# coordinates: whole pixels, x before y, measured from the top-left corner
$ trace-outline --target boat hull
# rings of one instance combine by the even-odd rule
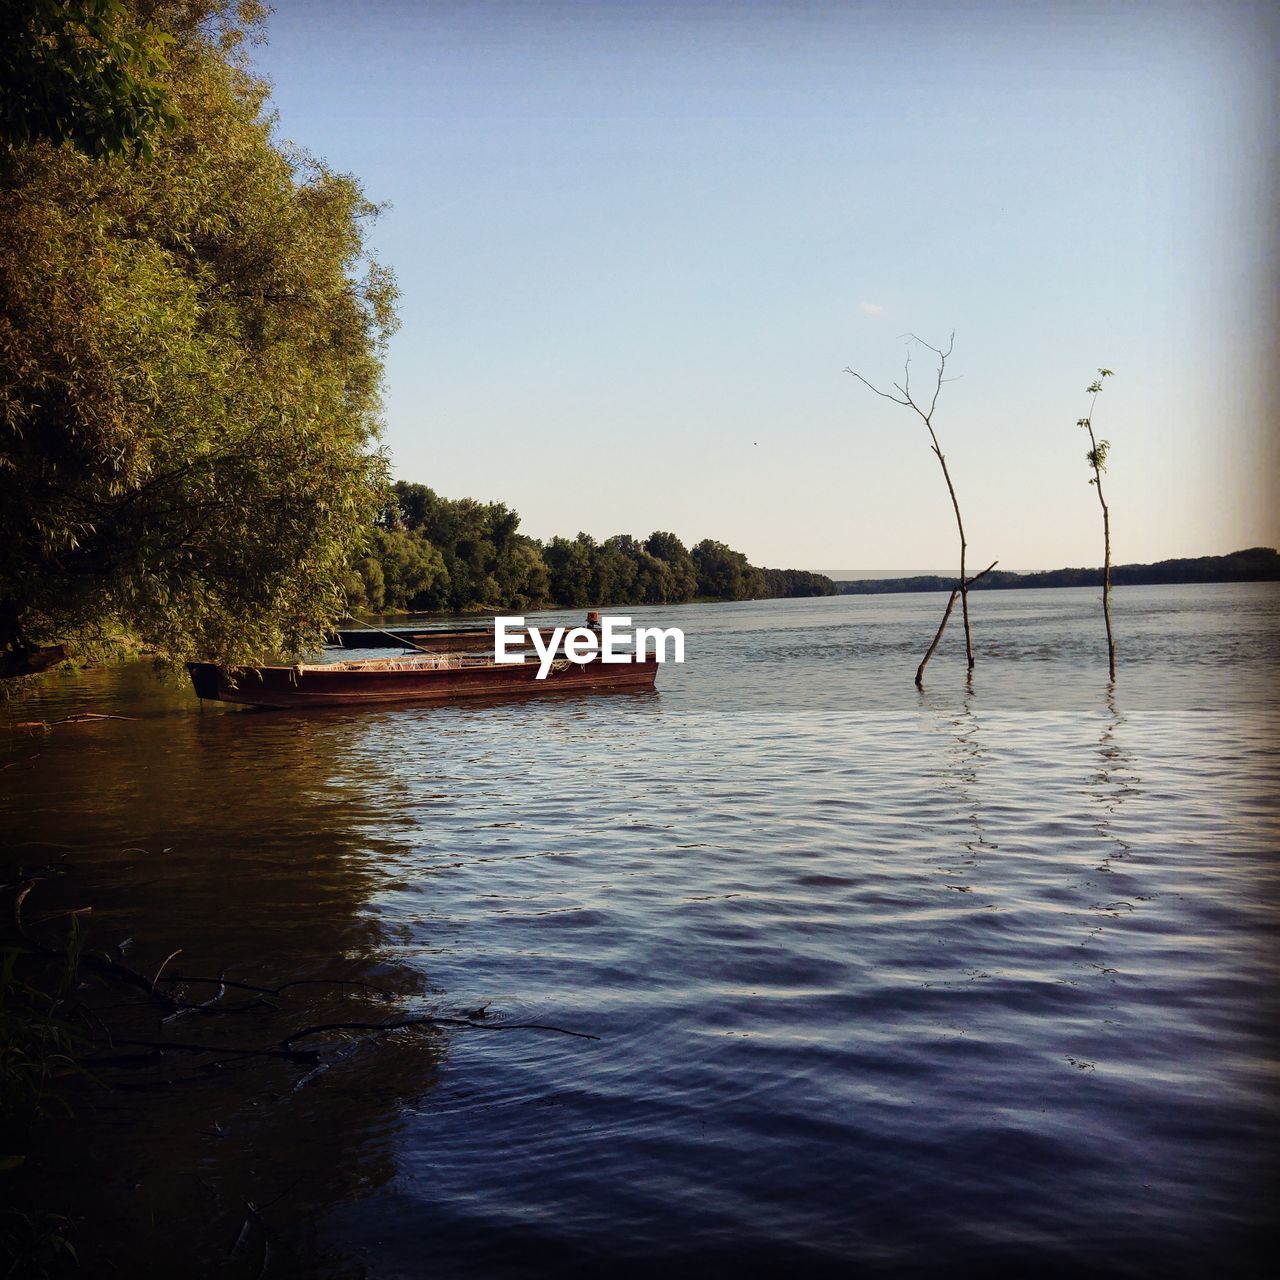
[[[478,697],[650,688],[655,684],[657,661],[650,655],[642,660],[610,665],[596,659],[585,663],[560,663],[544,680],[537,680],[538,664],[482,665],[431,669],[367,663],[358,670],[344,669],[344,664],[291,667],[276,666],[229,668],[210,663],[187,664],[196,694],[202,699],[273,708],[344,707],[449,702]]]

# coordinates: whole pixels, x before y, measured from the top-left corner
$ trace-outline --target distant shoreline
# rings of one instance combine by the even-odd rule
[[[1133,564],[1113,566],[1111,575],[1112,585],[1176,585],[1181,584],[1280,580],[1280,552],[1272,548],[1252,548],[1227,555],[1165,560],[1151,564]],[[1065,587],[1102,586],[1103,570],[1098,568],[1071,568],[1025,573],[993,571],[972,587],[974,591]],[[930,574],[895,578],[836,580],[838,594],[872,594],[941,591],[950,591],[956,584],[956,576]]]
[[[1154,563],[1112,566],[1112,585],[1169,585],[1280,580],[1280,552],[1271,548],[1254,548],[1226,555],[1166,560]],[[993,571],[973,587],[974,591],[1101,586],[1103,569],[1099,568],[1073,568],[1022,573]],[[510,612],[576,612],[578,607],[546,603],[532,603],[518,610],[478,603],[462,609],[414,611],[385,610],[365,618],[347,614],[347,620],[360,626],[378,628],[378,623],[411,620],[470,619]],[[954,576],[929,574],[895,578],[848,580],[834,580],[837,595],[877,594],[951,591],[956,581]],[[639,601],[596,601],[592,607],[614,609],[644,607]],[[687,601],[663,603],[662,608],[689,604],[732,603],[715,597],[699,596]],[[764,597],[764,599],[814,599],[822,596]]]

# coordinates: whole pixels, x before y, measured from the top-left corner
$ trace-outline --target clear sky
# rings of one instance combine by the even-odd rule
[[[673,531],[689,542],[716,536],[771,567],[910,568],[950,564],[955,534],[944,486],[919,422],[854,382],[846,364],[883,383],[900,374],[905,330],[940,344],[954,328],[956,382],[945,387],[935,422],[964,506],[974,560],[1025,569],[1101,563],[1100,520],[1084,457],[1085,387],[1100,364],[1115,369],[1094,419],[1113,447],[1108,485],[1119,562],[1277,545],[1275,393],[1276,67],[1280,9],[1251,3],[724,3],[279,0],[254,63],[272,80],[282,135],[362,180],[369,197],[391,205],[372,230],[376,251],[399,275],[402,323],[387,360],[387,442],[398,477],[517,508],[530,535]]]

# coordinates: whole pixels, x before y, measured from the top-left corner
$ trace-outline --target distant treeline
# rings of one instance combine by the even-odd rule
[[[585,533],[541,542],[518,533],[520,515],[501,503],[442,498],[425,485],[399,482],[394,487],[394,500],[378,517],[369,549],[353,563],[346,586],[350,609],[399,610],[529,609],[544,606],[583,607],[595,605],[682,603],[695,599],[732,600],[837,594],[837,586],[830,577],[806,571],[763,568],[751,565],[744,554],[707,538],[689,550],[673,533],[656,531],[643,540],[623,533],[599,542]]]
[[[1131,585],[1280,580],[1280,553],[1270,548],[1252,548],[1227,555],[1164,560],[1156,563],[1112,566],[1112,585]],[[993,571],[974,585],[973,590],[1021,589],[1059,587],[1101,586],[1102,568],[1065,568],[1056,570],[1028,573]],[[873,580],[839,581],[835,584],[841,594],[871,594],[905,592],[950,591],[955,584],[954,576],[922,575],[913,577]]]

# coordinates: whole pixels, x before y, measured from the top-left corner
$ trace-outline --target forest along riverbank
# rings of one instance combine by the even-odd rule
[[[900,1273],[926,1270],[942,1255],[979,1264],[1125,1259],[1185,1276],[1266,1242],[1277,1016],[1268,940],[1280,919],[1275,864],[1277,588],[1262,584],[1117,591],[1121,679],[1109,696],[1100,666],[1096,592],[1063,590],[985,595],[972,610],[984,657],[971,687],[949,636],[920,695],[910,679],[937,606],[929,596],[688,606],[679,613],[690,651],[650,695],[298,717],[207,707],[135,666],[46,678],[34,696],[6,708],[0,810],[11,833],[4,879],[48,875],[25,901],[24,918],[43,937],[66,936],[56,912],[90,904],[88,944],[145,975],[226,977],[278,993],[228,988],[229,1017],[160,1008],[139,989],[128,1037],[217,1043],[216,1071],[176,1056],[112,1070],[112,1091],[71,1084],[76,1119],[54,1129],[37,1162],[50,1194],[63,1193],[88,1259],[124,1268],[182,1259],[255,1275],[265,1257],[377,1274],[507,1276],[539,1264],[585,1276],[606,1252],[628,1268],[752,1260],[837,1275],[854,1258]],[[392,1012],[561,1027],[601,1038],[443,1027],[324,1035],[322,1061],[230,1058],[228,1044],[280,1045],[309,1024],[379,1020]],[[10,726],[86,710],[129,717],[23,733]],[[104,1018],[126,995],[107,985],[91,996]],[[218,988],[156,983],[196,1004]],[[1081,1204],[1109,1208],[1082,1229]]]

